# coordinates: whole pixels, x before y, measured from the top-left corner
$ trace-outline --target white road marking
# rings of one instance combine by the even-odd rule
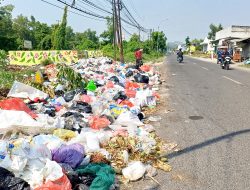
[[[225,76],[222,77],[226,79],[227,79],[237,84],[242,85],[242,83],[240,82]]]
[[[202,68],[203,68],[203,69],[208,71],[209,69],[205,67],[200,67]]]
[[[198,63],[193,63],[195,65]]]

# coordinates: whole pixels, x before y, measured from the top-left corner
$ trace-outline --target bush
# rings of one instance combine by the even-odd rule
[[[45,59],[41,61],[41,63],[43,66],[47,66],[48,65],[53,64],[53,61],[49,59]]]
[[[8,62],[7,58],[7,54],[4,50],[0,50],[0,67],[4,67],[7,66]]]

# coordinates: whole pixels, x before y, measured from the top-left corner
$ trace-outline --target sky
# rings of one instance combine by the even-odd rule
[[[158,28],[165,33],[169,41],[185,41],[185,39],[188,35],[191,39],[197,38],[202,39],[206,37],[209,30],[209,25],[212,23],[217,24],[221,23],[225,27],[232,25],[250,25],[250,20],[248,15],[250,4],[250,0],[123,0],[123,1],[137,21],[144,27],[150,29],[158,30]],[[47,4],[39,0],[4,0],[3,5],[12,4],[16,7],[13,12],[13,18],[20,14],[27,16],[33,15],[37,20],[51,24],[58,22],[62,18],[63,10],[57,8]],[[68,20],[68,24],[77,32],[82,32],[89,28],[98,32],[99,34],[106,29],[106,25],[105,21],[95,20],[69,13]],[[111,11],[111,8],[106,0],[90,0],[102,7]],[[137,30],[125,25],[124,28],[131,33],[138,32]],[[47,1],[63,7],[63,5],[54,0],[45,0]],[[78,4],[83,8],[89,8],[89,7],[80,3]],[[148,35],[143,33],[142,38],[147,39]],[[130,36],[124,31],[125,39]],[[98,11],[96,13],[104,15],[106,14]],[[80,0],[76,0],[76,2],[80,2]]]

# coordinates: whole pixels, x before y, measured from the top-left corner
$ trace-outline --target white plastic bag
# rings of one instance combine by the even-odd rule
[[[125,178],[130,180],[131,181],[135,181],[141,178],[142,178],[146,171],[146,168],[142,162],[138,161],[134,161],[134,162],[129,163],[128,167],[124,168],[122,171],[122,173]]]
[[[145,125],[138,119],[140,118],[136,117],[138,116],[128,111],[126,112],[124,112],[120,114],[114,123],[114,125],[130,126],[138,126]]]
[[[39,90],[28,85],[24,84],[20,82],[15,81],[11,89],[8,94],[8,97],[25,98],[31,98],[29,99],[33,100],[38,97],[39,98],[44,99],[48,97],[48,94],[45,93]]]

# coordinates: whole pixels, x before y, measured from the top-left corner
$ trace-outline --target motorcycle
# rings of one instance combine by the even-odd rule
[[[231,57],[230,56],[226,56],[224,60],[224,61],[221,62],[221,65],[222,69],[229,70],[229,66],[231,63]]]
[[[179,63],[183,62],[183,56],[179,56],[178,55],[177,60]]]

